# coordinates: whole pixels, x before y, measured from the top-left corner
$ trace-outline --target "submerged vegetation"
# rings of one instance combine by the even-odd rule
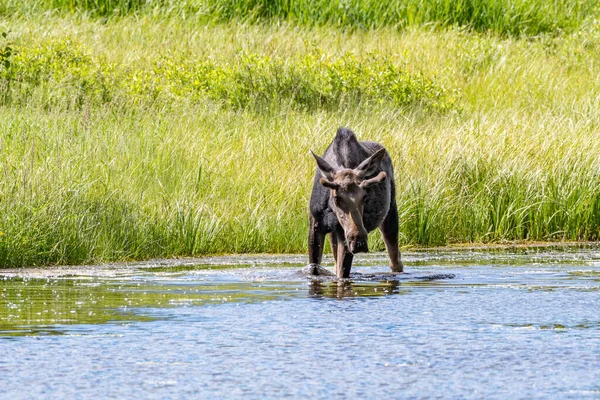
[[[0,0],[0,55],[0,267],[72,263],[240,252],[306,252],[308,198],[315,166],[308,149],[322,152],[340,124],[352,128],[361,139],[379,141],[387,147],[395,164],[402,244],[436,245],[457,242],[497,242],[519,240],[598,240],[600,235],[600,100],[600,27],[592,15],[586,19],[576,12],[590,6],[592,2],[571,2],[564,20],[557,13],[543,12],[553,29],[524,28],[517,23],[528,14],[513,19],[515,30],[440,19],[440,28],[432,30],[421,19],[409,24],[378,20],[375,3],[355,3],[373,11],[366,29],[340,29],[344,19],[311,20],[292,10],[301,2],[213,2],[227,18],[199,12],[184,15],[202,2],[120,2],[131,8],[113,18],[100,18],[119,1],[40,1],[28,3]],[[511,2],[515,8],[569,7],[543,0]],[[384,249],[381,240],[374,233],[372,249]],[[490,7],[500,7],[504,2],[480,1]],[[440,7],[447,2],[422,2]]]

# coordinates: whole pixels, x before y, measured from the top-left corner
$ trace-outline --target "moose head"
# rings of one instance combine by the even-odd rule
[[[367,241],[368,233],[363,224],[363,210],[368,186],[384,181],[387,177],[386,173],[380,170],[381,162],[385,154],[385,149],[380,149],[366,159],[357,167],[353,169],[345,168],[334,168],[326,161],[311,151],[317,163],[318,168],[323,177],[319,178],[319,183],[330,190],[329,203],[344,231],[345,241],[345,246],[350,253],[368,252],[368,245]]]

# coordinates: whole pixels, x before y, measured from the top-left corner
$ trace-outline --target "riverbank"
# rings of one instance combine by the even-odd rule
[[[11,278],[15,277],[29,279],[36,278],[77,276],[100,277],[113,277],[130,274],[134,271],[171,272],[184,272],[190,270],[210,270],[250,268],[296,268],[300,274],[302,268],[307,264],[307,254],[223,254],[192,257],[164,258],[122,262],[109,262],[97,264],[36,266],[13,268],[0,268],[0,276]],[[454,244],[432,247],[404,246],[401,250],[407,273],[412,273],[411,268],[421,265],[420,258],[425,257],[432,258],[438,253],[442,258],[473,257],[480,253],[515,255],[521,253],[531,256],[536,253],[559,252],[563,254],[575,254],[580,251],[591,252],[600,248],[600,242],[520,242],[507,244]],[[360,253],[356,256],[357,264],[373,266],[379,264],[384,269],[387,265],[387,253],[381,252]],[[331,252],[324,254],[322,265],[326,268],[332,268],[334,264]]]
[[[378,141],[386,146],[395,165],[402,246],[433,246],[467,242],[485,243],[598,240],[600,232],[600,143],[596,140],[600,123],[600,69],[596,57],[600,42],[600,28],[594,20],[582,21],[576,29],[532,36],[509,36],[455,26],[433,29],[425,26],[383,27],[366,31],[282,23],[201,23],[193,19],[142,14],[103,20],[84,14],[30,14],[0,18],[0,30],[11,31],[0,47],[13,49],[9,65],[0,69],[1,106],[0,111],[0,267],[74,264],[236,253],[303,253],[306,249],[308,200],[314,167],[309,151],[323,152],[339,125],[353,129],[361,139]],[[371,249],[383,250],[382,240],[373,234]]]

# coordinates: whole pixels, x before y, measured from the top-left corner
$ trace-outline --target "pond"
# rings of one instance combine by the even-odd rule
[[[311,280],[301,274],[306,256],[237,256],[84,267],[72,267],[0,271],[0,373],[2,377],[2,398],[133,398],[311,398],[600,398],[600,249],[596,247],[570,248],[499,250],[446,250],[403,253],[407,273],[400,276],[389,275],[385,254],[369,254],[356,258],[350,281]]]

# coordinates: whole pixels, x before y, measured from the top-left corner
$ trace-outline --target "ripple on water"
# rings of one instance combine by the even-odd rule
[[[407,274],[390,275],[384,254],[371,254],[356,260],[351,279],[308,278],[298,273],[304,266],[301,256],[230,257],[73,268],[6,271],[0,281],[0,366],[5,396],[20,398],[26,385],[30,397],[82,398],[96,396],[101,386],[107,397],[137,397],[142,386],[146,398],[184,397],[237,398],[293,397],[494,398],[595,398],[600,391],[600,291],[599,252],[594,249],[549,250],[505,251],[435,251],[404,254]]]

